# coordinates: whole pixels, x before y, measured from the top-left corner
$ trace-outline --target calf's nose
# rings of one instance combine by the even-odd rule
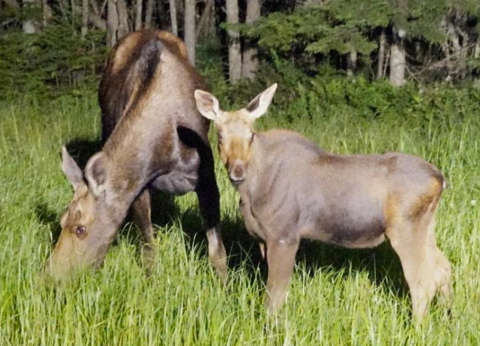
[[[229,174],[231,181],[235,183],[239,183],[243,181],[245,178],[245,168],[243,163],[239,161],[235,162],[231,169]]]

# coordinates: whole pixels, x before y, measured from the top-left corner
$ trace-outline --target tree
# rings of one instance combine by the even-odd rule
[[[202,14],[197,27],[196,30],[196,40],[198,40],[204,30],[209,29],[212,24],[212,13],[214,16],[214,12],[212,11],[214,3],[214,0],[205,0],[205,7]],[[213,20],[214,22],[214,17]]]
[[[142,14],[143,0],[136,0],[135,5],[135,30],[140,30],[142,27]]]
[[[178,31],[177,16],[177,12],[176,1],[174,0],[169,0],[170,13],[171,25],[171,30],[173,34],[178,36]]]
[[[230,27],[228,29],[228,34],[229,38],[228,42],[229,48],[229,80],[233,83],[240,79],[242,71],[242,59],[240,41],[240,36],[237,28],[232,27],[239,23],[239,15],[238,0],[226,0],[227,18],[227,23]]]
[[[82,0],[82,20],[81,35],[84,39],[88,31],[89,11],[89,0]]]
[[[124,0],[108,0],[108,9],[107,32],[107,45],[112,48],[117,42],[121,38],[129,32],[128,18],[128,14],[126,5]]]
[[[390,82],[396,86],[400,86],[404,84],[405,80],[406,54],[403,39],[405,35],[405,31],[401,30],[394,29],[394,32],[392,36],[392,42],[390,46]]]
[[[23,10],[25,14],[25,18],[22,23],[22,28],[25,33],[31,34],[36,33],[40,29],[40,25],[37,19],[39,11],[41,7],[41,4],[39,0],[23,0]]]
[[[258,52],[254,42],[250,40],[246,40],[243,54],[242,75],[245,78],[253,79],[258,68],[258,61],[257,56]],[[250,25],[257,23],[261,16],[261,0],[247,0],[247,10],[245,24]]]
[[[184,40],[187,48],[187,52],[190,63],[195,67],[195,47],[196,43],[195,34],[195,30],[196,0],[185,0],[184,27]]]
[[[377,67],[376,79],[380,79],[383,78],[384,74],[385,51],[386,41],[386,37],[385,30],[386,29],[382,28],[379,40],[378,58]]]
[[[152,20],[154,5],[154,0],[147,0],[147,4],[145,16],[145,27],[147,28],[151,28],[152,26]],[[162,0],[158,0],[160,1]]]

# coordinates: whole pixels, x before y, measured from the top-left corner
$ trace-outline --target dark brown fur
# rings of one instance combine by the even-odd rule
[[[50,261],[50,270],[54,275],[61,276],[68,274],[81,264],[85,266],[102,263],[107,250],[128,210],[132,206],[134,218],[142,230],[145,239],[144,256],[149,268],[153,259],[153,236],[150,218],[150,189],[156,189],[175,194],[182,194],[195,190],[198,196],[201,213],[206,224],[209,241],[209,254],[220,276],[224,279],[226,275],[226,256],[219,230],[220,215],[219,194],[214,174],[214,162],[208,139],[209,122],[198,114],[193,96],[194,89],[207,87],[203,80],[188,62],[183,42],[171,34],[158,31],[140,31],[128,35],[119,41],[111,53],[99,88],[99,101],[102,112],[102,130],[103,150],[90,159],[84,174],[87,185],[79,178],[83,175],[64,149],[64,171],[75,188],[74,201],[64,217],[64,229]],[[81,237],[77,234],[84,231],[78,226],[84,226],[86,230]]]

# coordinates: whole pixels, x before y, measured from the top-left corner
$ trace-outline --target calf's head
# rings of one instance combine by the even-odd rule
[[[84,174],[63,146],[62,151],[62,169],[74,189],[74,194],[66,212],[61,219],[62,230],[57,243],[50,257],[47,261],[44,268],[45,273],[57,279],[66,279],[80,269],[92,266],[98,266],[102,263],[111,242],[116,233],[118,226],[111,217],[106,202],[106,190],[108,174],[107,159],[104,153],[100,152],[91,157],[87,164]]]
[[[240,184],[246,177],[246,172],[251,154],[251,148],[255,134],[253,128],[253,124],[256,119],[265,114],[271,102],[277,87],[277,83],[273,85],[258,95],[244,108],[237,111],[233,111],[229,112],[221,110],[217,98],[210,93],[200,90],[195,90],[195,98],[199,112],[205,117],[213,121],[218,135],[218,141],[219,151],[221,159],[228,171],[229,177],[234,185]]]

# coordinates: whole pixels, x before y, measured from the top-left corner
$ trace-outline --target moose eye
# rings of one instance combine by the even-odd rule
[[[82,237],[86,232],[86,227],[81,225],[80,225],[75,228],[75,233],[78,237]]]

